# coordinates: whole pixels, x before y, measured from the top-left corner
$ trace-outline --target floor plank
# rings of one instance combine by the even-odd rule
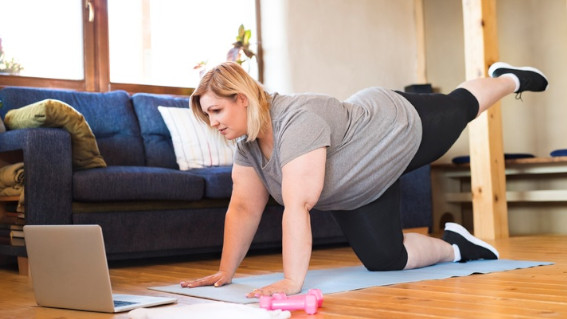
[[[495,273],[437,280],[432,280],[379,287],[326,295],[323,308],[315,315],[308,315],[301,311],[292,312],[294,318],[348,318],[357,319],[382,318],[567,318],[567,236],[528,236],[496,240],[491,242],[500,252],[501,258],[524,260],[549,261],[554,265]],[[164,295],[164,293],[147,290],[147,286],[170,285],[185,279],[194,278],[209,274],[218,269],[218,259],[199,260],[165,260],[111,264],[111,279],[115,292],[154,295]],[[16,268],[0,267],[0,318],[109,318],[128,318],[127,313],[113,315],[69,310],[44,308],[36,306],[33,296],[31,281],[29,277],[19,275]],[[348,246],[314,250],[310,269],[319,269],[361,265],[352,251]],[[277,254],[247,256],[238,271],[237,277],[282,271],[281,255]],[[210,301],[184,296],[175,296],[179,298],[179,304],[166,307],[173,307]]]

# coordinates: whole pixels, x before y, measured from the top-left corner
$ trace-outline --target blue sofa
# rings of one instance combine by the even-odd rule
[[[224,218],[232,188],[231,167],[216,167],[179,171],[169,132],[157,108],[159,106],[188,107],[188,97],[177,97],[165,95],[139,93],[131,95],[123,91],[96,93],[34,88],[8,87],[0,90],[0,115],[3,119],[9,110],[22,107],[48,98],[66,102],[82,114],[95,135],[100,152],[108,166],[104,168],[72,170],[70,134],[59,128],[30,128],[0,132],[0,155],[9,154],[23,159],[25,171],[25,215],[27,224],[98,224],[102,226],[108,258],[112,260],[221,252]],[[431,197],[429,167],[424,167],[402,178],[402,191],[403,227],[422,227],[431,225]],[[275,248],[281,246],[281,217],[283,209],[275,201],[268,204],[261,223],[252,245],[252,249]],[[331,214],[314,210],[311,214],[314,245],[345,243],[346,241]]]

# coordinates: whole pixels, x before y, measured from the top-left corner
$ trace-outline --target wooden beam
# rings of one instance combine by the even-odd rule
[[[502,124],[500,103],[497,103],[469,125],[471,165],[471,177],[473,206],[474,232],[476,236],[486,239],[509,237],[506,195],[506,186],[503,149]],[[463,18],[464,23],[466,72],[467,79],[471,79],[486,76],[488,67],[498,60],[498,47],[496,9],[496,0],[463,0]]]

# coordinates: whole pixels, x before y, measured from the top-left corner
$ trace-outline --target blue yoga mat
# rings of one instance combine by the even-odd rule
[[[313,288],[321,289],[324,294],[334,293],[385,285],[414,282],[425,280],[439,279],[512,270],[554,264],[549,262],[529,261],[521,261],[500,259],[498,260],[481,260],[464,263],[442,263],[427,267],[409,270],[374,272],[368,271],[362,266],[316,270],[309,271],[305,280],[302,294]],[[257,299],[246,298],[246,294],[253,290],[270,284],[283,278],[283,273],[274,273],[272,274],[235,278],[232,284],[220,287],[181,288],[179,284],[159,287],[150,287],[149,289],[159,291],[241,304],[258,302]]]

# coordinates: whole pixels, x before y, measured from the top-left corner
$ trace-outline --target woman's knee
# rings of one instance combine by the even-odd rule
[[[480,107],[479,102],[475,96],[471,92],[465,88],[458,88],[446,95],[453,100],[453,105],[458,105],[463,107],[467,110],[466,114],[466,118],[468,122],[472,121],[477,117]]]
[[[401,249],[393,250],[388,250],[376,251],[373,253],[359,254],[359,258],[367,270],[372,271],[385,271],[400,270],[404,269],[407,263],[408,259],[408,254],[404,246],[402,245]]]

